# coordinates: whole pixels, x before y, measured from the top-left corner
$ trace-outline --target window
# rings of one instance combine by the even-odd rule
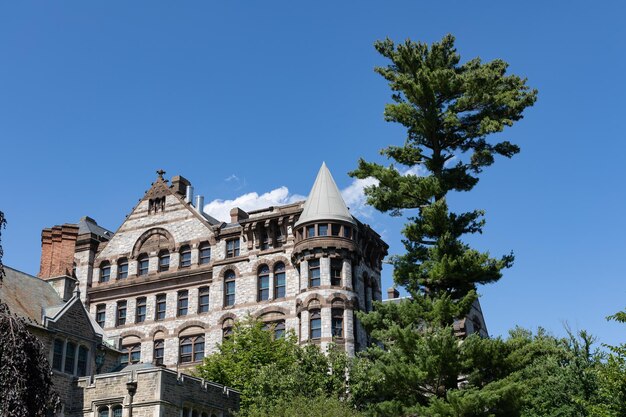
[[[118,264],[117,279],[124,279],[128,277],[128,262],[127,258],[123,258],[118,261]]]
[[[110,278],[111,268],[109,263],[107,262],[103,262],[100,266],[100,273],[99,282],[102,283],[108,282]]]
[[[177,312],[177,316],[183,316],[187,315],[188,311],[188,290],[178,291]]]
[[[204,356],[204,336],[192,336],[190,337],[186,337],[181,339],[180,343],[179,352],[179,363],[184,363],[200,361]]]
[[[275,285],[274,298],[282,298],[286,296],[285,266],[284,263],[280,262],[275,265],[274,270],[274,279]]]
[[[143,276],[148,274],[149,264],[149,260],[148,255],[144,254],[143,254],[138,257],[138,274],[139,276]]]
[[[231,306],[235,304],[235,279],[236,275],[235,275],[234,271],[230,270],[225,273],[224,278],[225,306]]]
[[[98,417],[109,417],[109,411],[108,407],[101,407],[98,412]]]
[[[159,261],[158,268],[159,272],[162,272],[170,270],[169,269],[170,256],[168,251],[166,250],[160,252],[159,257]]]
[[[166,294],[158,294],[156,297],[156,303],[155,320],[163,320],[165,319],[166,311]]]
[[[104,328],[105,324],[106,312],[106,305],[104,304],[98,304],[96,308],[96,321],[100,327]]]
[[[224,321],[222,327],[222,333],[223,339],[226,339],[232,335],[233,331],[234,324],[234,320],[230,318],[229,318],[225,320]]]
[[[121,364],[134,364],[140,362],[141,356],[141,343],[123,346],[121,350],[124,355],[120,358],[121,360]]]
[[[328,225],[326,224],[319,224],[318,227],[318,236],[327,236],[328,232]]]
[[[347,238],[351,238],[351,228],[346,226],[344,226],[344,237]]]
[[[320,310],[311,310],[310,313],[310,339],[321,339],[321,317]]]
[[[184,246],[180,248],[180,267],[183,268],[190,267],[191,265],[191,248],[187,245]]]
[[[117,306],[116,322],[116,326],[121,326],[125,324],[126,322],[127,302],[125,301],[118,301]]]
[[[209,310],[209,287],[202,287],[199,289],[198,302],[198,313],[207,313]]]
[[[64,372],[70,374],[74,374],[74,363],[76,355],[76,344],[71,342],[67,342],[66,346],[65,357],[65,361]]]
[[[333,308],[331,312],[332,318],[332,323],[331,325],[332,337],[343,338],[343,309]]]
[[[59,339],[55,339],[54,341],[53,356],[52,368],[56,370],[61,371],[62,369],[62,364],[64,345],[64,341],[63,341]]]
[[[285,331],[285,323],[284,321],[280,321],[275,324],[274,331],[274,338],[277,339],[284,337]]]
[[[202,264],[201,265],[210,263],[211,259],[211,248],[209,244],[208,243],[204,243],[200,245],[199,250],[199,264]],[[234,256],[238,256],[238,253],[237,255]],[[237,247],[238,249],[238,244]]]
[[[164,361],[164,340],[155,340],[154,343],[154,352],[153,354],[154,364],[159,365],[163,365]]]
[[[320,286],[321,281],[320,280],[320,259],[313,259],[308,261],[309,275],[309,287],[315,287]]]
[[[118,405],[117,405],[112,408],[112,416],[115,417],[122,417],[122,406]]]
[[[330,268],[330,273],[331,285],[336,286],[341,286],[342,282],[342,259],[331,259]]]
[[[237,239],[233,239],[229,240],[226,241],[226,258],[230,258],[239,256],[240,252],[240,241],[238,237]]]
[[[136,299],[136,309],[135,322],[137,323],[141,323],[145,321],[146,317],[146,297],[141,297]]]
[[[309,226],[308,226],[306,230],[307,230],[307,237],[315,237],[315,226],[313,225]]]
[[[80,346],[78,351],[77,372],[77,376],[82,377],[80,376],[85,376],[87,373],[88,350],[85,346]]]
[[[267,230],[263,229],[260,234],[260,246],[261,250],[266,250],[270,248],[270,239]]]
[[[270,271],[268,265],[261,265],[258,270],[258,301],[263,301],[269,299],[270,275]]]
[[[331,232],[332,236],[339,236],[340,234],[340,230],[341,226],[337,224],[332,224],[331,227]]]
[[[275,247],[277,247],[277,248],[282,246],[284,242],[284,237],[281,226],[277,226],[275,229]]]

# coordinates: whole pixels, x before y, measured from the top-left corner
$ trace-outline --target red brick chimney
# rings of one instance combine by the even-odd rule
[[[63,225],[45,229],[42,232],[42,248],[40,268],[38,276],[43,279],[56,277],[64,275],[72,276],[75,248],[79,229],[77,224],[65,224]]]

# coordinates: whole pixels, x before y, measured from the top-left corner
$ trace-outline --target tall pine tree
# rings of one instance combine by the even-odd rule
[[[409,40],[399,45],[388,39],[374,43],[377,51],[391,62],[374,70],[388,80],[394,102],[385,107],[385,120],[403,125],[408,130],[404,145],[383,148],[380,153],[394,162],[388,166],[362,160],[350,175],[362,179],[373,176],[379,183],[365,189],[369,204],[381,211],[399,216],[413,209],[403,230],[405,254],[393,257],[394,281],[410,293],[412,301],[396,304],[378,304],[375,313],[359,316],[364,326],[379,343],[366,352],[361,373],[355,372],[354,394],[356,403],[382,415],[515,415],[517,386],[497,385],[497,371],[479,381],[466,381],[459,390],[460,377],[471,373],[483,354],[460,345],[455,337],[453,323],[455,318],[465,316],[476,298],[476,285],[496,282],[513,262],[513,253],[496,258],[472,248],[461,240],[464,235],[481,232],[484,224],[483,210],[455,213],[449,210],[446,196],[455,191],[470,191],[477,183],[482,170],[493,163],[498,155],[509,158],[519,152],[519,147],[507,141],[492,143],[488,137],[521,119],[524,109],[535,103],[537,91],[529,88],[525,79],[506,73],[508,65],[502,59],[484,63],[478,58],[462,63],[454,45],[454,38],[450,35],[430,45]]]

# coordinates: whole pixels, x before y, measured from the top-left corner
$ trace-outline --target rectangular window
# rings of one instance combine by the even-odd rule
[[[160,294],[156,296],[156,303],[155,320],[160,321],[158,320],[163,320],[165,319],[166,311],[166,294]]]
[[[161,272],[168,271],[169,269],[169,263],[170,259],[169,254],[161,254],[159,257],[159,264],[158,268],[160,273]]]
[[[62,370],[62,361],[63,355],[64,343],[62,340],[56,339],[55,338],[54,343],[53,362],[52,365],[53,369],[60,371]]]
[[[104,304],[98,304],[96,308],[96,321],[100,327],[104,328],[105,324],[106,312],[106,305]]]
[[[227,306],[231,306],[235,304],[235,281],[230,281],[225,283],[225,305]]]
[[[118,264],[118,279],[124,279],[128,277],[128,264],[127,262],[123,262]]]
[[[198,308],[198,313],[207,313],[209,310],[209,287],[202,287],[199,289]]]
[[[229,240],[226,241],[226,258],[238,257],[240,254],[240,241],[238,237],[237,239],[233,239]]]
[[[332,309],[332,337],[343,338],[343,309]]]
[[[340,234],[340,230],[341,226],[337,224],[332,224],[331,227],[331,232],[332,236],[339,236]]]
[[[191,265],[191,250],[187,248],[186,248],[180,252],[180,267],[184,268],[192,266]]]
[[[274,275],[276,285],[275,290],[274,298],[282,298],[286,296],[286,290],[285,273],[284,269],[280,271],[275,270]]]
[[[307,227],[307,237],[315,237],[315,226],[313,225]]]
[[[148,274],[149,264],[149,259],[147,258],[143,258],[145,259],[140,259],[138,262],[138,274],[139,276],[143,276]]]
[[[269,287],[270,279],[269,275],[263,275],[259,276],[259,301],[269,300]]]
[[[327,236],[328,232],[328,225],[326,224],[319,224],[318,227],[318,236]]]
[[[331,259],[331,267],[330,271],[331,275],[331,285],[336,286],[341,286],[342,282],[342,260],[340,259]]]
[[[319,311],[313,311],[315,312],[311,312],[310,327],[310,339],[320,339],[321,337],[321,317]]]
[[[320,280],[320,259],[308,260],[309,276],[309,287],[315,287],[320,286],[321,281]]]
[[[111,270],[110,266],[101,266],[100,275],[100,282],[103,283],[108,282],[110,278],[110,274]]]
[[[66,343],[65,361],[64,372],[70,374],[74,374],[74,363],[76,355],[76,344],[71,342]]]
[[[347,226],[344,226],[344,237],[347,238],[351,238],[351,228]]]
[[[211,259],[211,247],[207,244],[200,246],[199,253],[199,262],[201,265],[210,263]]]
[[[154,363],[157,365],[163,365],[164,361],[164,341],[162,340],[156,340],[154,343],[154,355],[153,353]]]
[[[146,317],[146,297],[141,297],[136,299],[136,309],[135,322],[137,323],[141,323],[145,321]]]
[[[126,322],[127,302],[125,301],[118,301],[117,305],[116,326],[121,326],[125,324]]]
[[[188,290],[178,291],[177,313],[178,316],[183,316],[187,315],[188,311]]]

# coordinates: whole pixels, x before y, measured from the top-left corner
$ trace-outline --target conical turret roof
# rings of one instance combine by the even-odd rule
[[[295,226],[296,227],[302,224],[322,220],[336,220],[351,223],[357,225],[354,219],[350,214],[346,205],[332,176],[325,163],[323,163],[318,173],[317,177],[309,195],[304,205],[303,211]]]

